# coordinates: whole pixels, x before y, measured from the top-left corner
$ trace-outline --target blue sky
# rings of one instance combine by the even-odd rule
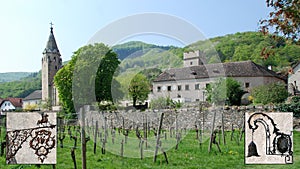
[[[0,72],[11,72],[24,71],[35,72],[41,70],[41,64],[42,52],[45,47],[49,34],[50,22],[54,22],[54,32],[58,46],[64,61],[70,59],[72,55],[79,47],[84,46],[95,33],[110,24],[122,18],[133,15],[145,13],[160,13],[174,16],[186,21],[202,32],[205,37],[209,38],[238,32],[251,31],[257,31],[259,19],[267,18],[270,9],[267,8],[264,0],[232,0],[228,1],[212,0],[188,0],[184,1],[166,0],[46,0],[7,0],[0,2],[0,39],[1,61]],[[160,45],[182,45],[175,40],[161,36],[138,36],[126,40],[142,40],[148,43],[154,43]]]

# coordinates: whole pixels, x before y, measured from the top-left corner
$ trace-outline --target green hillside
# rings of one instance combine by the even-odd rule
[[[17,81],[8,82],[2,83],[0,83],[0,98],[15,97],[23,98],[30,94],[32,92],[36,90],[41,89],[41,72],[35,72],[37,73],[32,73],[28,76]]]
[[[117,53],[118,54],[118,58],[122,60],[128,57],[134,58],[132,57],[138,57],[143,55],[149,51],[149,50],[154,49],[158,49],[167,50],[171,48],[168,46],[159,46],[138,41],[132,41],[130,42],[125,43],[117,45],[116,45],[112,47],[113,51]]]
[[[299,61],[300,57],[300,46],[287,42],[282,38],[278,37],[275,41],[271,36],[264,36],[258,32],[246,32],[242,33],[238,33],[209,39],[210,43],[214,45],[215,52],[212,51],[212,49],[206,52],[209,63],[215,61],[217,56],[222,62],[237,61],[251,60],[261,65],[266,66],[272,66],[275,71],[284,71],[288,67],[293,65]],[[207,49],[208,41],[199,41],[184,48],[198,49],[203,50]],[[263,58],[261,54],[263,48],[266,48],[271,54],[268,59]]]
[[[126,91],[131,78],[138,72],[145,71],[145,69],[157,69],[161,71],[170,68],[181,67],[182,65],[183,52],[186,52],[196,50],[202,50],[205,54],[206,63],[213,63],[219,60],[223,62],[251,60],[263,66],[271,66],[276,71],[286,72],[289,68],[300,60],[300,46],[287,42],[282,38],[278,37],[275,41],[271,36],[264,36],[258,32],[242,32],[213,38],[203,41],[199,41],[182,48],[171,46],[159,46],[137,41],[129,42],[111,47],[117,53],[121,63],[119,67],[118,75],[116,79],[121,83],[123,91]],[[0,98],[9,97],[25,97],[32,91],[41,88],[41,83],[40,72],[25,78],[12,82],[0,83]],[[266,48],[271,54],[268,59],[264,59],[261,54],[263,48]]]
[[[29,76],[32,73],[30,72],[8,72],[4,73],[0,73],[0,83],[7,82],[9,82],[19,80],[22,78]]]

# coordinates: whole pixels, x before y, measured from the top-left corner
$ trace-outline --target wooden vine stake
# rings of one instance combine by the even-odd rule
[[[224,124],[224,113],[221,114],[222,118],[221,116],[222,124],[222,132],[223,144],[226,145],[225,135]]]
[[[242,137],[245,131],[245,120],[243,116],[242,123],[242,128],[240,134],[239,141],[243,140],[242,139]]]
[[[158,130],[157,134],[157,138],[156,143],[155,152],[153,161],[156,162],[158,150],[159,147],[163,153],[167,164],[168,164],[168,160],[167,155],[166,153],[160,145],[160,137],[161,131],[163,120],[164,113],[162,113],[161,116]]]
[[[231,132],[232,130],[231,135],[231,142],[233,140],[234,134],[234,124],[232,122]]]
[[[123,157],[124,153],[124,140],[122,138],[121,145],[120,156]]]
[[[143,120],[144,137],[145,142],[146,140],[145,144],[147,150],[148,147],[147,142],[147,127],[148,129],[147,122],[148,124],[147,119],[147,113],[145,116],[145,123]]]
[[[97,140],[98,126],[98,121],[96,121],[96,124],[94,134],[94,154],[96,154],[96,144]]]
[[[143,146],[144,140],[142,138],[140,141],[140,151],[141,161],[143,158]]]
[[[81,117],[81,140],[82,156],[82,169],[86,169],[86,144],[85,129],[85,107],[82,108],[84,109],[80,109]]]
[[[71,150],[71,156],[73,161],[74,167],[74,169],[77,169],[76,160],[75,154],[75,150],[73,147]]]
[[[214,133],[214,127],[216,112],[216,110],[213,110],[213,116],[211,130],[210,136],[210,140],[208,150],[209,154],[211,151],[213,141]]]

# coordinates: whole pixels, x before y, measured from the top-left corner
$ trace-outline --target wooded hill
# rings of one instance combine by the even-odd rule
[[[29,76],[32,73],[30,72],[9,72],[5,73],[0,73],[0,83],[7,82],[9,82],[19,80],[22,78]]]
[[[237,61],[251,60],[263,66],[272,66],[273,70],[278,71],[285,72],[300,60],[300,46],[290,43],[279,37],[275,40],[270,36],[264,36],[258,32],[244,32],[212,38],[204,41],[199,41],[182,48],[171,46],[159,46],[136,41],[126,43],[115,46],[111,48],[118,54],[118,56],[122,61],[119,67],[117,80],[120,82],[124,91],[132,76],[136,73],[151,68],[163,70],[174,67],[181,67],[183,64],[183,52],[198,50],[204,51],[205,57],[207,63],[212,63],[220,61],[224,62]],[[0,83],[0,98],[9,97],[24,97],[34,90],[41,89],[41,83],[40,72],[18,81],[4,83]],[[262,56],[262,50],[264,49],[271,54],[267,59]]]
[[[32,92],[36,90],[41,89],[41,71],[39,72],[37,72],[29,74],[27,77],[22,78],[19,80],[10,82],[0,83],[0,98],[15,97],[23,98],[30,94]]]

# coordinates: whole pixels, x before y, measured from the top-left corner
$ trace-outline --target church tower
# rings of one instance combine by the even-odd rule
[[[46,47],[43,52],[42,63],[42,100],[45,104],[45,102],[50,102],[52,107],[53,106],[57,106],[58,104],[58,93],[54,85],[54,77],[57,72],[62,66],[62,61],[60,53],[56,43],[55,37],[54,37],[52,24],[51,22],[50,33],[46,46]]]

